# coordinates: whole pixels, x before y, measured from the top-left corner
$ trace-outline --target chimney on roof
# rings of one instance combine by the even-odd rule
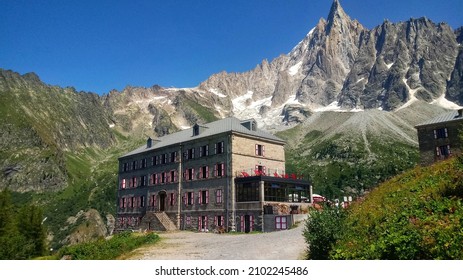
[[[151,148],[152,146],[152,140],[150,136],[147,140],[147,148]]]

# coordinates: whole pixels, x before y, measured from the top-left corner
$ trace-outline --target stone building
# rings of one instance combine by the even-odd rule
[[[459,109],[459,110],[446,113],[415,126],[417,130],[418,134],[419,147],[422,165],[428,165],[439,160],[448,158],[456,154],[461,153],[462,143],[460,136],[463,126],[463,109]]]
[[[174,229],[208,231],[214,230],[227,231],[269,231],[289,228],[308,205],[312,196],[310,183],[296,175],[285,174],[285,164],[284,141],[273,135],[257,128],[257,123],[253,119],[242,121],[232,117],[202,125],[196,124],[191,128],[155,139],[149,138],[145,145],[119,158],[119,179],[116,230],[134,229],[151,230],[169,230]]]

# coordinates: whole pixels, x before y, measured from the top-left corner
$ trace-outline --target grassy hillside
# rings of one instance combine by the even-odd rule
[[[342,236],[338,241],[331,252],[331,258],[336,259],[463,259],[463,159],[454,158],[447,161],[441,162],[429,167],[417,167],[382,184],[367,195],[364,201],[354,204],[350,209],[342,229]]]

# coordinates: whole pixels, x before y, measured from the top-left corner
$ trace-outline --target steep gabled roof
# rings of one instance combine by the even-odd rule
[[[415,126],[415,128],[431,125],[456,121],[462,121],[463,117],[461,113],[460,112],[461,108],[460,110],[450,112],[442,114],[436,117],[422,123]]]
[[[153,150],[168,146],[187,142],[212,136],[228,132],[233,132],[258,138],[261,138],[268,141],[278,142],[284,145],[285,141],[269,133],[257,128],[251,129],[242,124],[253,120],[242,121],[234,117],[229,117],[224,119],[201,125],[201,132],[197,135],[193,135],[193,127],[152,140],[152,145],[148,148],[146,144],[120,157],[121,158],[137,154],[151,150]]]

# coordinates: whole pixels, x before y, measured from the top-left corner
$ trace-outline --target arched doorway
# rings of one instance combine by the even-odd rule
[[[165,191],[161,191],[160,193],[159,191],[159,210],[160,212],[164,212],[165,211],[166,201],[167,195]]]

